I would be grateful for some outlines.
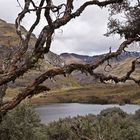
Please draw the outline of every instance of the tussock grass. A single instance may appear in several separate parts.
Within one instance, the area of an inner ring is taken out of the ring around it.
[[[40,104],[47,103],[63,103],[70,102],[95,103],[99,103],[103,104],[110,103],[117,103],[121,104],[126,103],[135,103],[140,104],[140,87],[134,84],[122,84],[118,85],[110,84],[95,84],[91,85],[88,85],[80,87],[74,88],[67,88],[69,89],[63,88],[56,91],[52,91],[46,94],[42,94],[38,97],[34,97],[31,101],[33,103],[42,103]]]

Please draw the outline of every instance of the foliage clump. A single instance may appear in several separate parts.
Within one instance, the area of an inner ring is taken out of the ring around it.
[[[109,108],[111,109],[102,110],[100,114],[96,116],[92,115],[88,115],[84,117],[80,116],[72,118],[68,118],[51,123],[47,126],[47,131],[48,139],[51,140],[140,140],[140,123],[137,122],[134,118],[138,116],[139,112],[139,111],[134,115],[129,115],[118,108]]]
[[[23,104],[21,104],[6,115],[4,116],[3,120],[0,125],[0,140],[46,140],[46,130],[45,125],[41,124],[40,121],[39,117],[31,106]]]
[[[113,4],[109,6],[110,8],[109,7],[110,14],[108,26],[108,33],[106,34],[107,36],[111,34],[118,34],[122,37],[125,37],[126,39],[130,38],[134,38],[139,36],[140,34],[140,2],[139,0],[125,0],[120,4]]]
[[[4,117],[2,122],[0,126],[0,140],[140,140],[140,110],[136,111],[135,115],[130,115],[126,113],[119,108],[111,108],[103,110],[100,114],[95,116],[95,115],[90,114],[86,116],[79,116],[71,118],[70,117],[63,119],[58,120],[60,121],[55,121],[47,125],[44,125],[40,123],[40,121],[39,117],[31,106],[22,104],[10,112],[5,116]]]

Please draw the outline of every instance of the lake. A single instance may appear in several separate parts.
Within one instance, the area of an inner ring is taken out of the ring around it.
[[[97,115],[98,114],[104,109],[110,108],[113,107],[119,107],[123,110],[128,113],[135,113],[136,110],[140,109],[140,105],[135,105],[127,104],[122,106],[109,104],[110,105],[104,105],[92,104],[88,104],[72,103],[61,103],[57,104],[51,104],[39,106],[36,109],[37,113],[38,112],[42,122],[43,123],[47,124],[48,123],[55,120],[59,120],[59,118],[63,118],[71,116],[72,117],[79,115],[83,115],[82,116],[89,114],[93,114]]]

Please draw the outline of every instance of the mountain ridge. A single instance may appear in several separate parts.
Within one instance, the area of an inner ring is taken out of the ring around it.
[[[49,52],[48,54],[43,57],[46,58],[39,61],[41,62],[39,62],[42,68],[42,72],[44,72],[49,68],[55,66],[63,67],[65,64],[77,63],[88,64],[86,63],[91,64],[105,56],[105,54],[99,55],[90,56],[86,55],[81,55],[73,53],[63,53],[59,55],[56,54],[52,52]],[[19,45],[19,39],[16,33],[15,26],[14,24],[8,23],[5,21],[0,19],[0,63],[1,63],[4,56],[6,56],[5,52],[6,52],[10,51],[9,42],[10,42],[12,46],[16,46]],[[96,72],[101,72],[107,75],[110,74],[115,74],[120,75],[119,72],[121,73],[124,69],[123,75],[130,66],[131,64],[130,62],[135,58],[140,56],[140,52],[124,52],[116,58],[111,59],[110,62],[112,66],[113,67],[111,71],[105,72],[104,69],[106,63],[105,63],[98,68],[97,68]],[[88,84],[96,82],[96,80],[93,76],[82,74],[80,73],[82,72],[73,72],[71,77],[69,78],[72,80],[65,79],[60,76],[61,77],[57,78],[59,87],[59,86],[66,87],[62,85],[72,85]],[[29,79],[35,79],[34,78],[36,75],[36,73],[40,74],[41,73],[37,70],[31,72],[35,73],[34,76],[29,76],[30,72],[25,76],[27,80],[30,78],[27,78],[28,76],[32,78]],[[34,44],[36,39],[35,35],[32,35],[30,45],[32,45]],[[64,80],[65,81],[61,86],[60,83]],[[7,41],[7,36],[8,36],[10,40]],[[57,84],[51,84],[54,85],[57,87]],[[66,82],[71,82],[68,84],[66,84]],[[22,29],[26,32],[24,28]],[[116,68],[117,68],[117,70],[113,70]],[[137,71],[139,72],[139,68]],[[50,83],[49,85],[52,87]],[[135,75],[137,75],[136,72]],[[14,39],[14,44],[13,42]],[[22,81],[17,81],[20,82]],[[118,69],[117,67],[118,65]],[[59,80],[60,78],[60,82]]]
[[[78,58],[78,60],[82,62],[80,63],[86,63],[91,64],[95,61],[96,61],[101,58],[102,58],[107,54],[95,55],[91,56],[87,55],[82,55],[74,53],[62,53],[61,55],[60,53],[60,58],[64,59],[66,62],[66,63],[70,64],[68,63],[72,62],[67,60],[73,58],[72,64],[73,62],[77,63],[76,59],[77,60]],[[121,61],[127,58],[132,57],[140,57],[140,52],[134,52],[136,51],[132,52],[127,51],[125,52],[121,52],[123,53],[116,58],[112,58],[111,60]]]
[[[116,84],[103,84],[99,83],[98,79],[96,79],[92,76],[76,71],[66,77],[62,76],[57,76],[52,79],[49,79],[42,84],[52,89],[52,91],[46,94],[41,94],[31,99],[35,100],[35,104],[40,102],[44,104],[47,103],[62,102],[60,103],[67,102],[74,102],[95,103],[99,103],[104,100],[110,103],[118,103],[128,101],[132,99],[132,103],[140,103],[139,88],[136,84],[131,88],[132,84],[127,85],[127,84],[123,85],[119,84],[115,85]],[[7,99],[11,98],[19,93],[32,81],[41,74],[45,72],[52,67],[62,67],[67,64],[76,63],[80,63],[84,64],[88,63],[92,64],[99,59],[105,56],[105,54],[92,56],[75,54],[73,53],[65,53],[58,55],[52,52],[48,52],[44,57],[44,59],[39,59],[38,66],[33,69],[28,71],[22,76],[15,81],[15,83],[9,83],[10,87],[7,91]],[[18,49],[20,42],[15,29],[15,25],[6,22],[0,19],[0,69],[2,68],[1,64],[11,50],[12,46],[15,46],[15,49]],[[135,58],[140,56],[140,52],[124,52],[119,56],[110,60],[112,67],[107,71],[104,70],[106,63],[103,64],[96,69],[95,72],[102,73],[106,75],[112,74],[110,75],[122,76],[126,74],[127,70],[129,70],[131,66],[131,63]],[[140,68],[137,66],[136,71],[133,75],[134,77],[139,78]],[[32,47],[35,42],[36,38],[33,34],[29,45]],[[31,47],[30,51],[33,49]]]

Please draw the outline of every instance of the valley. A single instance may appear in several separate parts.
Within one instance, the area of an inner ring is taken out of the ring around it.
[[[44,82],[45,83],[42,84],[52,89],[47,93],[42,93],[38,95],[35,95],[32,99],[28,99],[31,103],[36,104],[59,103],[76,103],[74,102],[80,103],[109,104],[113,103],[122,104],[129,103],[133,103],[140,104],[140,87],[137,85],[131,82],[116,84],[110,81],[106,84],[100,83],[99,79],[97,79],[93,76],[87,75],[78,71],[76,71],[71,74],[64,77],[63,75],[57,76]],[[50,68],[55,67],[63,67],[64,65],[76,63],[87,64],[91,64],[97,61],[102,58],[106,54],[92,56],[75,54],[73,53],[63,53],[59,55],[52,52],[47,53],[49,54],[43,56],[39,61],[35,68],[29,71],[22,76],[16,80],[14,84],[9,84],[11,85],[7,92],[7,96],[5,97],[5,101],[12,98],[19,93],[32,81],[38,76]],[[111,59],[109,62],[111,66],[106,69],[107,62],[98,67],[94,72],[102,73],[106,75],[112,75],[120,77],[124,75],[130,69],[132,61],[136,58],[140,56],[140,52],[124,52],[116,58]],[[2,39],[0,41],[0,61],[1,63],[6,56],[12,51],[11,47],[14,46],[18,51],[18,46],[20,43],[17,36],[14,28],[14,24],[8,23],[0,19],[0,35]],[[36,39],[35,35],[33,34],[30,42],[29,55],[32,50],[32,47]],[[133,75],[136,78],[140,78],[139,74],[140,72],[140,68],[138,65]],[[8,35],[9,40],[6,39]],[[22,29],[26,32],[24,28]],[[0,67],[2,67],[0,62]],[[14,42],[11,41],[14,40]],[[11,44],[8,43],[11,42]]]

